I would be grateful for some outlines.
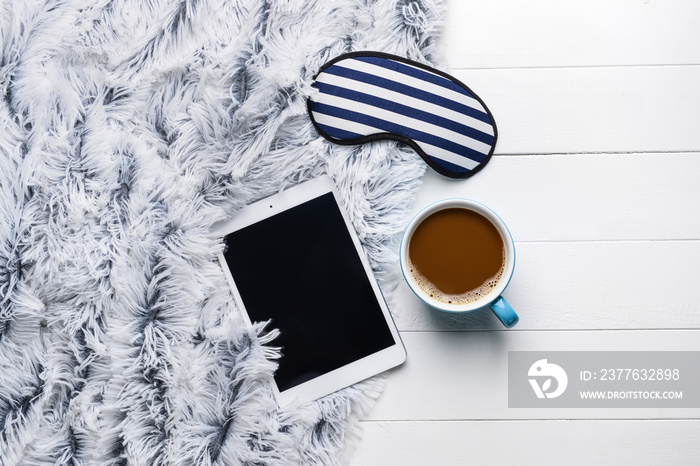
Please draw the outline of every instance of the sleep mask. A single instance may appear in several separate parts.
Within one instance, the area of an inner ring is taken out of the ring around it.
[[[321,135],[332,142],[345,145],[358,144],[384,139],[401,141],[411,146],[436,172],[451,178],[466,178],[478,172],[491,158],[497,139],[496,124],[490,112],[482,100],[465,85],[450,75],[417,62],[400,57],[377,52],[356,52],[339,56],[322,67],[313,85],[318,91],[308,101],[308,109],[311,120]]]

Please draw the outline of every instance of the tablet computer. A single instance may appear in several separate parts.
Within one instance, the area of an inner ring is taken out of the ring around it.
[[[217,230],[225,236],[226,247],[219,259],[232,290],[233,297],[248,322],[271,321],[270,327],[280,329],[280,334],[274,344],[282,348],[279,366],[274,375],[273,386],[279,406],[286,407],[312,401],[401,364],[405,361],[406,351],[356,233],[341,205],[333,181],[326,175],[293,187],[243,208],[229,221],[217,225]]]

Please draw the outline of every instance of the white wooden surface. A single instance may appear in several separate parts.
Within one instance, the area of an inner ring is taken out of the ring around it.
[[[453,181],[428,172],[415,203],[415,211],[440,198],[459,196],[476,199],[492,207],[506,220],[516,241],[517,260],[514,277],[505,295],[522,317],[516,329],[504,330],[488,310],[453,318],[431,311],[416,299],[397,274],[398,287],[390,304],[408,351],[408,363],[387,375],[385,392],[363,423],[364,433],[351,465],[586,464],[700,464],[700,409],[515,409],[507,407],[507,352],[521,350],[700,350],[700,37],[700,2],[693,0],[592,0],[588,1],[448,0],[448,26],[445,41],[450,71],[484,99],[500,127],[495,157],[483,171],[469,180]]]

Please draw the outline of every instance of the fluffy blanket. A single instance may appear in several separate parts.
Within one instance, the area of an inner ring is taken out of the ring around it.
[[[305,110],[314,75],[325,62],[342,53],[357,50],[380,50],[436,66],[436,42],[443,8],[440,0],[11,0],[0,2],[0,464],[113,464],[336,464],[345,462],[358,435],[358,421],[381,391],[381,382],[373,379],[292,411],[279,411],[265,378],[276,369],[275,330],[260,324],[245,326],[235,308],[216,256],[224,241],[212,233],[213,223],[233,215],[243,205],[325,172],[335,179],[374,269],[383,277],[396,252],[390,246],[406,222],[405,215],[425,166],[413,151],[390,141],[354,147],[333,146],[315,132]]]

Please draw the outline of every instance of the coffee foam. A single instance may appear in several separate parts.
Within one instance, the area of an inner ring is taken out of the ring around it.
[[[506,262],[506,251],[504,246],[502,253],[502,265],[498,272],[492,277],[488,279],[479,287],[462,294],[447,294],[438,289],[435,285],[419,272],[412,262],[409,255],[408,260],[410,273],[422,291],[432,298],[444,304],[459,305],[469,304],[477,301],[486,296],[494,290],[504,275]]]

